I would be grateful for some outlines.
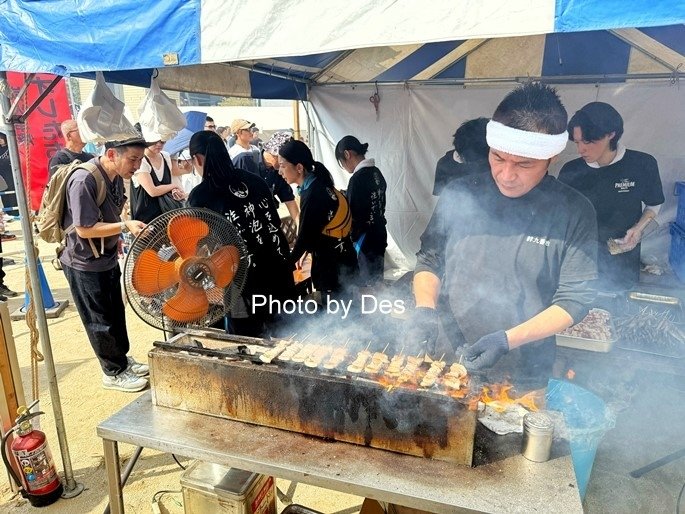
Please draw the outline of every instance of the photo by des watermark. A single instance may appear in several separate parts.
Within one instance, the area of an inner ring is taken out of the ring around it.
[[[270,295],[252,295],[252,313],[254,314],[257,308],[267,307],[270,314],[305,314],[310,315],[318,313],[320,308],[327,314],[338,315],[345,320],[352,312],[364,315],[379,313],[389,315],[393,313],[401,314],[405,312],[404,300],[395,300],[379,299],[372,295],[364,294],[358,301],[352,300],[345,300],[329,299],[325,306],[321,306],[313,299],[305,299],[301,298],[281,300]]]

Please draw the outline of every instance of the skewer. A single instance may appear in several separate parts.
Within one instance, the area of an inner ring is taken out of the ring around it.
[[[387,343],[383,349],[381,353],[385,353],[385,352],[387,349],[389,345],[389,343]]]

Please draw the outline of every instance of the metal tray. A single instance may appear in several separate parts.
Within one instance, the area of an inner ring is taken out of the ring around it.
[[[594,311],[603,311],[609,313],[609,325],[610,331],[613,337],[609,340],[600,340],[556,333],[556,344],[560,346],[583,350],[607,353],[611,351],[616,341],[616,331],[613,322],[613,318],[609,312],[602,309],[593,308]]]

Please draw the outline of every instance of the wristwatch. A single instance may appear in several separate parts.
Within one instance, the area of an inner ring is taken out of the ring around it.
[[[121,233],[124,234],[128,233],[129,231],[129,229],[125,222],[121,221],[123,222],[120,222]]]

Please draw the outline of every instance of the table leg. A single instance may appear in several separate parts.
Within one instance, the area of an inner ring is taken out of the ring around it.
[[[109,495],[109,505],[111,514],[124,514],[123,492],[121,482],[120,466],[118,450],[118,442],[111,440],[103,439],[104,457],[106,471],[108,483]]]

